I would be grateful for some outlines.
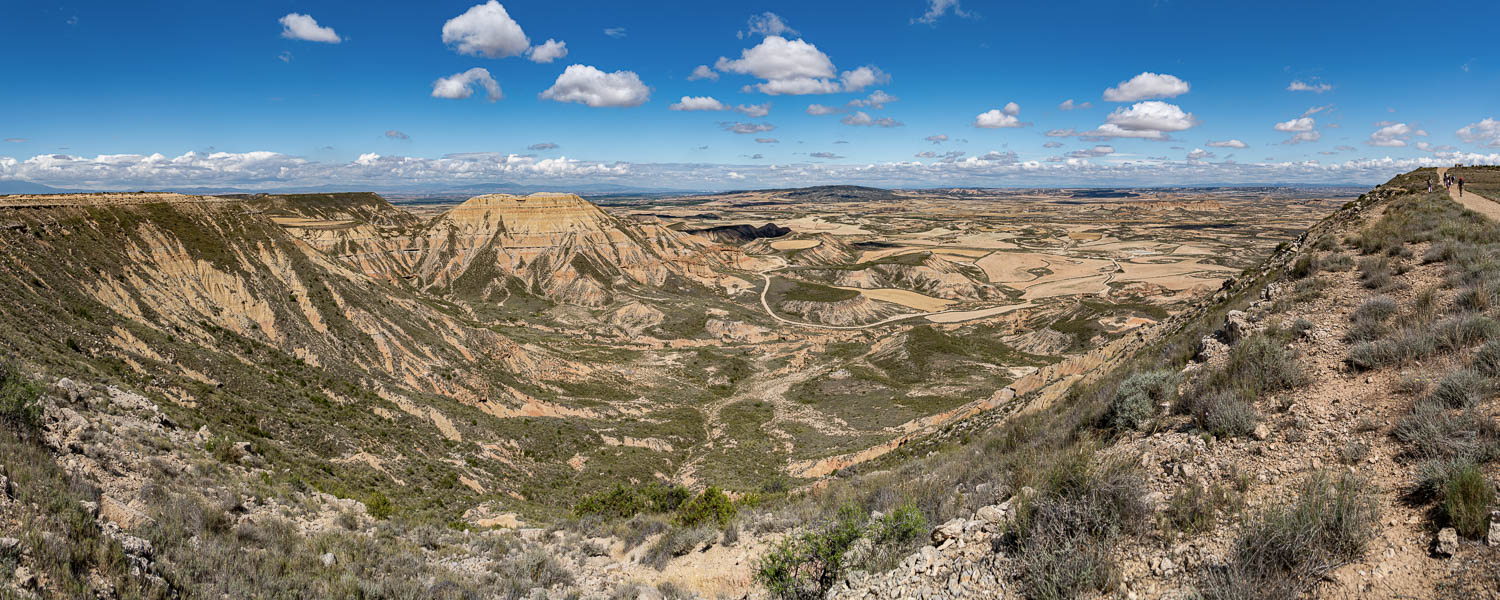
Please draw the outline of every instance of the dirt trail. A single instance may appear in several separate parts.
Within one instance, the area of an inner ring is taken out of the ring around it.
[[[1468,209],[1480,213],[1493,220],[1500,221],[1500,204],[1477,194],[1470,190],[1465,190],[1460,198],[1457,184],[1448,189],[1450,197]],[[1437,170],[1439,183],[1448,169],[1442,168]]]

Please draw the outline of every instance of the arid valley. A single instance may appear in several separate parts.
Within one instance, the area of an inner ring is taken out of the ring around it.
[[[263,3],[76,0],[8,3],[0,25],[0,217],[0,600],[1500,600],[1500,114],[1500,63],[1484,25],[1500,21],[1500,2],[1320,2],[871,0],[679,2],[469,0]]]

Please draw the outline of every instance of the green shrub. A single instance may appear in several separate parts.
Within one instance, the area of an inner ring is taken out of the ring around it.
[[[1436,350],[1446,352],[1452,352],[1468,348],[1500,336],[1500,324],[1486,316],[1478,314],[1463,314],[1438,321],[1432,328],[1431,332]]]
[[[578,517],[594,515],[610,518],[627,519],[645,510],[649,506],[649,502],[641,492],[617,482],[612,488],[585,497],[573,506],[573,514]]]
[[[681,506],[676,515],[676,522],[685,527],[691,527],[710,522],[717,524],[720,528],[726,526],[736,513],[736,508],[726,495],[718,488],[714,486],[710,486],[699,495]]]
[[[1423,254],[1422,260],[1424,263],[1445,262],[1454,258],[1454,247],[1450,244],[1446,242],[1439,242],[1431,245]]]
[[[691,491],[684,486],[672,484],[656,484],[645,487],[644,494],[652,512],[662,513],[676,511],[693,498]]]
[[[1392,272],[1389,259],[1384,256],[1370,256],[1359,259],[1358,268],[1362,284],[1369,289],[1379,289],[1390,285]]]
[[[1315,329],[1315,324],[1306,318],[1298,317],[1289,325],[1286,330],[1289,335],[1294,338],[1303,338],[1309,336],[1311,332]]]
[[[1118,429],[1139,429],[1155,415],[1157,404],[1174,402],[1177,395],[1178,377],[1170,369],[1135,373],[1125,379],[1117,388],[1109,408],[1109,419],[1112,426]]]
[[[674,528],[667,531],[650,546],[643,557],[642,562],[659,570],[664,569],[670,559],[685,555],[706,544],[711,543],[717,539],[718,530],[708,526],[689,526]]]
[[[1342,447],[1339,452],[1339,456],[1340,462],[1349,465],[1354,465],[1365,459],[1368,455],[1370,451],[1370,445],[1362,440],[1351,440]]]
[[[500,574],[507,579],[527,582],[526,591],[534,587],[539,587],[544,589],[572,584],[574,580],[572,573],[550,554],[541,550],[533,549],[504,561],[499,568]]]
[[[1354,320],[1343,339],[1347,343],[1355,343],[1379,340],[1390,334],[1390,328],[1383,321],[1366,319],[1364,320]]]
[[[1500,341],[1489,341],[1480,347],[1473,359],[1472,366],[1478,373],[1488,377],[1500,377]]]
[[[0,362],[0,423],[19,431],[34,431],[41,426],[41,408],[38,402],[42,391],[39,385],[27,378],[13,365]]]
[[[1431,400],[1451,408],[1466,408],[1474,406],[1493,395],[1494,383],[1475,369],[1465,368],[1450,373],[1443,378],[1431,394]]]
[[[754,578],[774,597],[783,600],[815,600],[823,597],[842,577],[846,569],[845,559],[850,547],[861,537],[865,519],[863,511],[856,506],[843,506],[833,521],[819,529],[795,537],[789,536],[780,541],[757,562]]]
[[[1331,271],[1340,271],[1349,269],[1354,267],[1355,263],[1354,259],[1348,255],[1341,252],[1334,252],[1321,257],[1319,266],[1322,270]]]
[[[1446,492],[1449,481],[1453,478],[1453,474],[1459,471],[1474,466],[1473,460],[1465,457],[1428,460],[1419,465],[1417,482],[1406,498],[1419,503],[1440,501]]]
[[[1164,529],[1189,533],[1200,533],[1211,528],[1216,514],[1216,510],[1209,490],[1195,482],[1190,482],[1175,491],[1163,515],[1165,523]]]
[[[1477,465],[1469,464],[1451,472],[1445,487],[1441,508],[1446,519],[1462,536],[1477,539],[1487,534],[1489,526],[1489,517],[1495,494],[1494,488]]]
[[[393,515],[395,511],[395,506],[384,494],[377,490],[371,493],[364,501],[366,508],[368,514],[377,519],[385,519]]]
[[[1199,593],[1209,600],[1261,598],[1289,600],[1299,597],[1331,570],[1361,557],[1374,534],[1379,511],[1366,482],[1346,473],[1335,479],[1319,471],[1300,484],[1297,498],[1288,505],[1274,506],[1247,520],[1225,566],[1205,570],[1199,584]]]
[[[643,487],[633,487],[617,483],[610,488],[585,497],[574,505],[572,512],[575,518],[594,516],[610,519],[625,520],[641,513],[667,513],[677,511],[692,498],[692,493],[683,486],[653,483]]]
[[[1488,281],[1483,281],[1466,287],[1455,296],[1455,306],[1458,310],[1472,312],[1486,312],[1500,305],[1500,287]]]
[[[1354,344],[1350,349],[1347,361],[1350,366],[1363,370],[1406,363],[1423,359],[1440,352],[1455,352],[1500,336],[1500,324],[1483,315],[1466,314],[1440,320],[1435,323],[1418,325],[1402,331],[1393,337]]]
[[[870,541],[870,555],[861,558],[860,565],[865,571],[878,572],[893,568],[900,559],[925,540],[929,530],[928,520],[913,502],[908,502],[899,506],[889,514],[883,516],[868,525],[865,535]]]
[[[1211,529],[1219,513],[1227,514],[1239,510],[1243,502],[1243,494],[1249,487],[1249,477],[1239,476],[1235,483],[1239,488],[1216,483],[1206,487],[1196,482],[1191,482],[1178,488],[1174,493],[1162,515],[1162,529],[1168,533],[1181,532],[1192,534],[1205,532]]]
[[[1331,284],[1327,279],[1319,277],[1311,277],[1313,278],[1304,279],[1297,281],[1293,286],[1293,299],[1297,302],[1307,302],[1322,297],[1322,291]]]
[[[1220,437],[1249,435],[1259,421],[1260,415],[1254,404],[1235,392],[1227,390],[1217,390],[1209,393],[1194,402],[1192,412],[1195,423],[1202,429]]]
[[[1017,508],[1015,554],[1022,584],[1029,598],[1071,598],[1105,589],[1117,576],[1117,566],[1111,550],[1118,539],[1126,534],[1138,532],[1148,521],[1150,510],[1143,501],[1144,483],[1137,466],[1118,459],[1095,462],[1092,447],[1086,446],[1063,452],[1051,465],[1038,483],[1040,487],[1033,498],[1022,498]]]
[[[1466,457],[1475,460],[1486,460],[1495,456],[1500,448],[1500,432],[1493,421],[1485,416],[1477,414],[1471,409],[1460,411],[1449,410],[1446,406],[1425,400],[1416,403],[1410,413],[1400,419],[1393,428],[1392,434],[1406,446],[1405,454],[1416,459],[1432,459]]]
[[[1382,321],[1394,315],[1398,310],[1397,302],[1391,297],[1382,295],[1370,298],[1362,302],[1356,309],[1352,316],[1354,322],[1365,321]]]
[[[1253,400],[1264,394],[1291,389],[1305,384],[1309,379],[1308,370],[1301,360],[1283,344],[1267,336],[1259,335],[1245,339],[1233,347],[1224,366],[1206,375],[1197,387],[1200,392],[1223,390],[1234,391],[1248,400]]]

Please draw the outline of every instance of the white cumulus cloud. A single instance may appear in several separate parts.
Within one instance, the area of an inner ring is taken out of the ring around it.
[[[1187,93],[1190,89],[1190,84],[1172,75],[1144,72],[1126,81],[1120,82],[1117,86],[1106,89],[1103,95],[1104,100],[1112,102],[1131,102],[1154,98],[1169,98]]]
[[[836,70],[830,58],[815,46],[800,39],[792,40],[770,34],[754,47],[743,50],[740,59],[720,57],[713,67],[721,72],[751,75],[764,81],[749,87],[764,93],[773,95],[782,94],[790,95],[825,94],[843,91],[860,91],[871,85],[888,81],[889,77],[877,68],[867,66],[844,72],[835,79]]]
[[[620,71],[606,73],[592,66],[576,64],[568,67],[558,77],[553,85],[539,95],[541,98],[555,101],[580,103],[593,107],[628,107],[637,106],[649,100],[650,90],[633,71]]]
[[[869,107],[876,109],[883,109],[885,104],[895,102],[900,99],[881,90],[876,90],[866,98],[853,100],[848,103],[852,106]]]
[[[781,80],[831,78],[834,74],[834,66],[829,57],[813,45],[802,40],[788,40],[779,36],[768,36],[762,42],[751,48],[743,50],[741,58],[732,60],[721,56],[714,67],[720,71],[751,75],[765,80]]]
[[[1237,139],[1228,139],[1230,140],[1214,141],[1209,141],[1206,145],[1210,147],[1243,149],[1249,146],[1246,143]]]
[[[1066,111],[1079,110],[1092,108],[1092,103],[1085,101],[1086,102],[1077,103],[1072,99],[1070,98],[1059,104],[1058,109]]]
[[[1425,135],[1425,132],[1415,131],[1405,123],[1391,123],[1383,126],[1371,134],[1369,138],[1365,143],[1370,146],[1381,147],[1403,147],[1407,145],[1407,141],[1414,135]]]
[[[766,36],[782,36],[786,34],[794,36],[798,35],[797,31],[788,26],[780,16],[768,11],[758,15],[752,15],[748,20],[747,25],[748,31],[737,32],[737,37],[742,39],[747,36],[757,35]]]
[[[1287,132],[1304,132],[1313,130],[1316,124],[1314,119],[1310,117],[1301,117],[1287,121],[1276,123],[1273,127],[1276,131]]]
[[[820,116],[824,115],[837,114],[844,112],[844,109],[836,107],[823,105],[814,103],[815,104],[809,104],[805,112],[809,115]]]
[[[475,85],[485,89],[489,101],[493,102],[503,98],[502,89],[486,69],[477,67],[448,77],[443,77],[434,81],[431,96],[436,98],[461,99],[471,97]]]
[[[529,48],[526,52],[527,58],[533,62],[540,63],[550,63],[557,59],[566,57],[568,53],[565,42],[560,42],[550,38],[542,44]]]
[[[1292,145],[1315,142],[1321,140],[1321,132],[1316,130],[1298,132],[1290,138],[1282,142],[1285,145]]]
[[[768,123],[728,122],[722,122],[718,125],[723,129],[738,134],[752,134],[772,131],[776,129],[775,125]]]
[[[751,118],[758,118],[763,117],[769,114],[770,103],[764,103],[756,105],[738,105],[733,109]]]
[[[912,23],[934,24],[951,10],[955,16],[963,18],[970,18],[974,15],[960,7],[959,0],[928,0],[928,7],[925,13],[921,16],[912,19]]]
[[[490,0],[484,4],[475,5],[462,14],[447,21],[442,28],[442,41],[461,54],[500,58],[522,54],[530,48],[530,42],[520,26],[497,0]]]
[[[1068,152],[1067,157],[1072,158],[1095,158],[1109,155],[1115,152],[1114,147],[1107,145],[1097,145],[1092,148]]]
[[[680,111],[726,111],[733,110],[754,118],[766,116],[769,112],[770,104],[729,106],[712,97],[705,96],[697,97],[683,96],[680,101],[669,106],[669,110]]]
[[[1494,148],[1500,148],[1500,122],[1492,118],[1486,118],[1478,122],[1469,124],[1457,131],[1456,135],[1466,143],[1478,144]]]
[[[871,66],[863,66],[850,71],[846,71],[840,74],[840,79],[843,84],[843,91],[850,92],[858,92],[872,85],[881,84],[889,82],[890,77],[878,68]]]
[[[1025,126],[1018,118],[1020,107],[1016,102],[1009,102],[1001,109],[992,109],[978,115],[973,123],[973,127],[984,128],[1016,128]]]
[[[880,118],[874,118],[862,111],[856,111],[856,112],[841,119],[841,123],[852,126],[869,126],[887,128],[899,127],[905,124],[888,117]]]
[[[281,36],[285,38],[324,43],[340,43],[341,39],[332,28],[320,26],[314,18],[306,14],[290,13],[282,17],[279,21],[283,26]]]
[[[1319,94],[1332,90],[1332,86],[1326,83],[1320,82],[1306,82],[1299,80],[1293,80],[1286,89],[1289,91],[1309,91]]]
[[[729,108],[718,100],[711,97],[695,97],[683,96],[680,101],[669,106],[669,110],[680,111],[719,111],[726,110]]]
[[[1096,132],[1106,132],[1102,134],[1090,133],[1092,137],[1136,137],[1152,139],[1162,139],[1166,133],[1187,130],[1199,124],[1196,117],[1175,105],[1159,101],[1138,102],[1130,107],[1120,107],[1107,116],[1105,125],[1100,127]],[[1127,132],[1139,132],[1135,135],[1121,134]]]
[[[719,78],[719,74],[706,65],[698,65],[687,78],[689,81],[698,80],[708,80],[717,81]]]

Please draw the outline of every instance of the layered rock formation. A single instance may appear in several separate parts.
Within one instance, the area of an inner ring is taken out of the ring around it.
[[[413,245],[413,236],[421,231],[423,224],[419,218],[393,205],[375,193],[343,193],[258,196],[251,199],[251,204],[284,228],[287,232],[366,275],[395,283],[403,281],[411,272],[422,252]]]

